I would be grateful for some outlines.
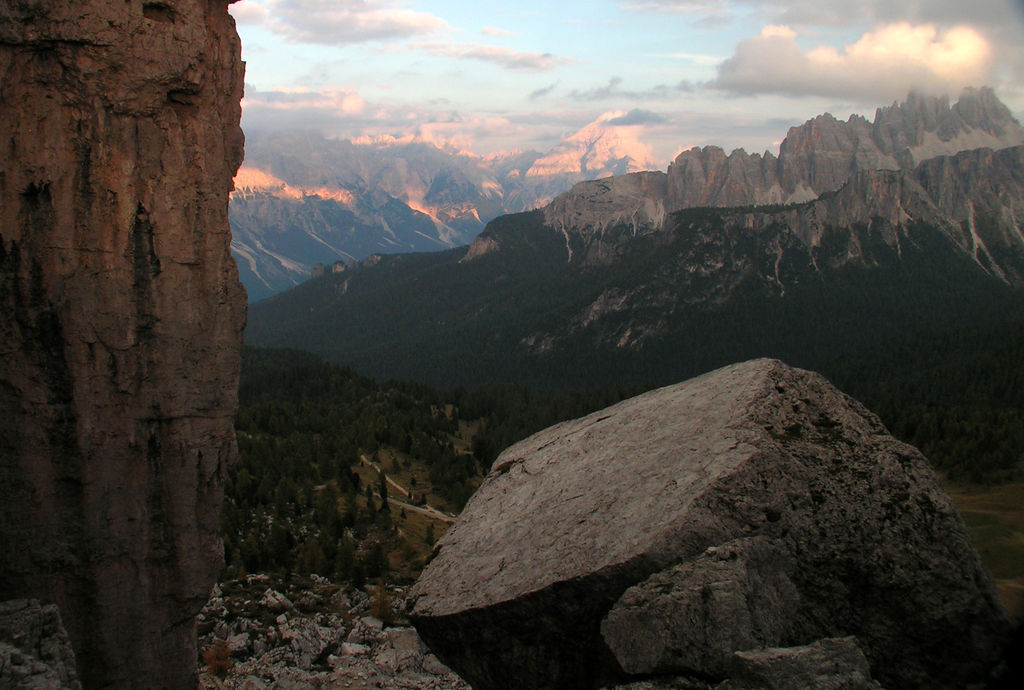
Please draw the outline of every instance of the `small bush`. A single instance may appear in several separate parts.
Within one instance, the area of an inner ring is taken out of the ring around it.
[[[386,625],[392,624],[394,619],[391,598],[384,582],[381,578],[378,582],[372,602],[371,614],[380,620]]]
[[[203,660],[208,672],[220,678],[224,678],[233,665],[230,656],[230,649],[226,641],[222,639],[216,639],[202,655]]]

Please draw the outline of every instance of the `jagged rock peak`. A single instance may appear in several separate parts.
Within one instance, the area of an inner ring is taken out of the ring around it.
[[[991,87],[968,87],[962,93],[958,101],[951,106],[947,95],[931,96],[918,92],[911,92],[903,103],[895,102],[889,106],[876,109],[874,122],[876,126],[896,123],[926,131],[935,131],[946,140],[962,129],[981,130],[998,137],[1019,128],[1010,110],[998,98]]]
[[[873,124],[857,114],[842,122],[826,112],[791,130],[781,145],[778,158],[770,153],[750,155],[738,148],[727,155],[720,147],[692,148],[679,154],[666,173],[640,173],[579,184],[544,207],[545,224],[564,236],[569,260],[585,263],[606,263],[620,252],[615,244],[639,235],[668,230],[666,222],[676,211],[697,207],[773,206],[811,202],[846,186],[855,176],[880,171],[901,171],[913,176],[923,162],[956,155],[962,151],[1005,150],[1024,144],[1024,130],[989,88],[966,90],[959,101],[951,107],[946,97],[928,97],[912,93],[905,102],[880,109]],[[982,205],[1000,221],[1016,217],[1015,205],[1023,201],[1018,189],[1006,196],[985,195]],[[993,187],[1013,182],[1018,176],[1002,181],[976,157],[978,166],[970,170],[957,165],[958,173],[987,180]],[[847,189],[844,208],[874,207],[886,218],[914,219],[897,208],[883,208],[880,200],[867,199],[851,206]],[[980,261],[987,271],[1008,282],[1016,282],[997,265],[1002,260]],[[862,219],[858,216],[844,217],[828,207],[826,216],[840,228]],[[500,238],[489,237],[469,254],[472,258],[501,245]],[[961,207],[971,199],[947,200],[933,197],[934,204],[943,208]],[[1023,236],[1009,229],[1005,244],[1016,245]],[[950,239],[962,246],[964,234],[957,230]],[[976,239],[967,250],[975,254],[980,245]],[[966,186],[960,183],[948,185],[955,192]],[[966,221],[966,215],[959,213],[955,222]],[[977,234],[966,228],[967,238]],[[937,218],[948,226],[949,218]]]
[[[666,174],[659,172],[639,172],[625,175],[577,183],[570,192],[560,195],[543,209],[545,223],[566,237],[568,257],[571,261],[577,251],[593,264],[608,260],[607,248],[614,245],[619,233],[632,237],[662,226],[665,218]],[[581,241],[584,246],[573,247]]]
[[[74,648],[79,678],[86,687],[188,687],[196,685],[195,617],[222,567],[219,514],[227,471],[237,455],[233,429],[246,301],[229,248],[228,197],[244,144],[239,124],[243,74],[238,37],[225,0],[4,2],[0,24],[0,246],[0,351],[0,545],[0,598],[32,598],[57,605]]]
[[[750,155],[738,149],[727,157],[718,147],[695,148],[682,152],[669,168],[669,197],[665,205],[671,211],[694,206],[735,206],[806,201],[840,187],[856,171],[879,169],[909,169],[930,158],[977,148],[999,149],[1024,144],[1024,130],[990,88],[966,89],[953,107],[946,96],[927,96],[912,91],[905,102],[877,109],[873,124],[857,114],[842,122],[827,112],[790,129],[780,146],[779,157]]]
[[[888,435],[878,418],[816,374],[765,359],[736,364],[547,429],[505,450],[452,529],[439,541],[433,558],[410,593],[412,620],[429,647],[475,688],[592,688],[644,678],[693,675],[705,682],[727,680],[735,671],[734,653],[808,645],[828,656],[839,655],[868,684],[855,659],[863,651],[873,676],[887,687],[958,688],[985,675],[999,655],[1008,629],[1008,617],[957,513],[922,454]],[[837,645],[824,640],[849,636],[857,641]]]

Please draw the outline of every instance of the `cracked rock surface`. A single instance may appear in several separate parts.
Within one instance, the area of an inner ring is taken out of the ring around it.
[[[547,429],[505,450],[409,594],[411,619],[430,648],[475,688],[593,688],[655,677],[688,677],[712,684],[729,681],[733,652],[805,646],[826,638],[853,637],[869,663],[871,676],[887,687],[959,687],[986,674],[1001,651],[1009,621],[962,522],[922,454],[890,436],[875,415],[816,374],[765,359],[733,365]]]

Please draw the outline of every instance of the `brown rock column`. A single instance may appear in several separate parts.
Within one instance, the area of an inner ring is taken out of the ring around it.
[[[233,427],[246,301],[229,248],[228,197],[244,144],[239,124],[243,72],[238,38],[224,0],[0,0],[0,554],[0,598],[31,597],[58,604],[77,656],[80,677],[86,687],[186,687],[196,685],[195,621],[223,562],[218,525],[224,478],[236,455]]]

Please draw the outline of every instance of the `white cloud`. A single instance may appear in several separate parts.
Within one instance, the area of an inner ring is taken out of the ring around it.
[[[624,10],[631,11],[664,12],[694,14],[707,14],[728,12],[726,0],[624,0],[620,3]]]
[[[892,0],[861,0],[854,2],[847,0],[620,0],[620,6],[627,11],[655,12],[692,15],[703,23],[719,23],[738,17],[748,16],[755,17],[766,23],[784,24],[806,27],[814,26],[847,27],[859,24],[872,25],[902,21],[951,25],[967,23],[977,26],[998,27],[1014,22],[1013,11],[1021,9],[1021,0],[913,0],[909,2],[896,2]]]
[[[229,6],[229,12],[238,24],[262,25],[268,20],[269,14],[266,8],[259,2],[247,0],[243,0]]]
[[[481,29],[481,32],[485,35],[497,37],[510,37],[515,36],[515,33],[509,30],[498,27],[486,26]]]
[[[405,9],[385,0],[350,0],[344,3],[326,2],[319,0],[275,0],[270,7],[271,18],[268,25],[275,31],[293,41],[331,45],[346,44],[427,35],[450,28],[447,22],[433,14]]]
[[[330,88],[318,90],[311,90],[299,87],[265,91],[260,91],[246,83],[245,96],[242,101],[242,125],[244,130],[281,130],[304,129],[331,132],[338,127],[352,127],[365,120],[372,120],[375,116],[373,109],[355,90],[344,88]]]
[[[568,94],[569,99],[579,102],[592,102],[616,100],[636,102],[671,99],[677,96],[679,92],[685,92],[692,89],[692,84],[684,81],[672,86],[662,84],[642,90],[623,89],[624,81],[620,76],[614,76],[604,85],[583,90],[575,89]]]
[[[797,33],[788,26],[766,26],[758,36],[739,42],[734,55],[720,65],[717,78],[712,85],[734,93],[774,93],[798,96],[817,95],[883,101],[904,97],[912,88],[955,95],[965,86],[986,84],[993,74],[993,50],[989,41],[972,27],[961,26],[940,30],[933,24],[917,25],[896,23],[880,27],[840,50],[825,45],[804,51],[797,42]]]
[[[416,42],[411,46],[436,56],[474,60],[492,63],[508,69],[531,71],[547,71],[568,63],[569,61],[549,53],[542,53],[515,50],[510,48],[483,44],[438,42]]]
[[[716,27],[729,24],[734,19],[734,13],[726,0],[624,0],[620,4],[624,10],[630,11],[681,14],[691,17],[694,23],[706,27]]]
[[[365,144],[428,143],[451,152],[490,151],[507,145],[509,138],[521,139],[529,136],[529,128],[501,116],[465,114],[456,111],[366,102],[358,92],[350,88],[308,89],[302,87],[260,91],[247,84],[243,102],[242,127],[249,132],[308,130]]]
[[[680,60],[704,67],[712,67],[720,64],[725,59],[720,56],[702,53],[682,52],[674,52],[672,53],[663,53],[653,54],[652,57],[656,57]]]
[[[261,108],[275,111],[326,110],[342,115],[362,114],[366,109],[366,102],[358,93],[350,89],[330,88],[315,91],[300,87],[292,87],[266,92],[253,91],[250,95],[248,92],[242,102],[243,108]]]

